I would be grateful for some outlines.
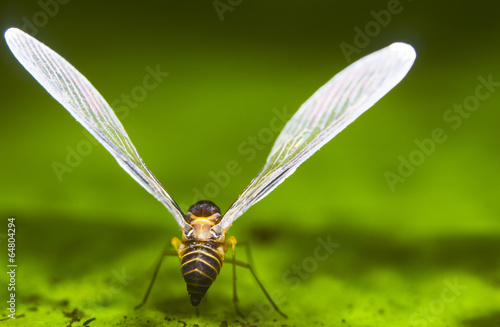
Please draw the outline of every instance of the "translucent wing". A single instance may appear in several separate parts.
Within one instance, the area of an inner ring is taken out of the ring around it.
[[[414,49],[409,45],[402,43],[395,43],[387,47],[371,54],[354,63],[335,76],[308,99],[286,125],[278,137],[267,159],[266,163],[258,175],[249,185],[228,210],[219,225],[222,229],[226,229],[251,206],[263,198],[295,171],[297,167],[374,104],[402,80],[414,62],[416,55]]]
[[[163,203],[172,214],[182,230],[186,225],[182,212],[178,206],[165,190],[146,166],[132,143],[122,125],[109,105],[89,81],[61,56],[37,40],[17,28],[10,28],[5,33],[7,44],[14,55],[25,68],[52,96],[68,110],[72,116],[86,128],[111,154],[118,162],[121,167],[127,172],[141,185],[158,200]]]

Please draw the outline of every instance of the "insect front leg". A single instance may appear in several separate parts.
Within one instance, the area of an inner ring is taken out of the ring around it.
[[[168,250],[164,250],[161,255],[159,260],[155,268],[152,279],[149,285],[146,293],[141,303],[134,308],[136,310],[143,306],[146,302],[148,298],[158,273],[162,263],[165,256],[178,256],[177,252],[180,244],[181,244],[181,242],[178,238],[174,237],[171,242],[171,245],[175,247],[175,251]]]

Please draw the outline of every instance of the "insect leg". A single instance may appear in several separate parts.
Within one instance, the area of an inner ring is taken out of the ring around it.
[[[246,256],[248,264],[252,266],[256,275],[257,275],[257,270],[256,272],[255,266],[252,255],[249,242],[243,241],[238,241],[238,245],[239,247],[244,246],[246,251]]]
[[[229,262],[233,264],[233,272],[234,274],[236,264],[237,265],[246,268],[250,271],[260,287],[263,292],[268,300],[276,311],[282,316],[285,318],[288,318],[287,315],[282,312],[277,306],[269,295],[255,273],[252,267],[252,266],[247,263],[237,260],[236,260],[233,255],[233,259],[227,262]],[[241,316],[241,314],[237,309],[237,313]],[[234,282],[233,287],[235,287],[235,279],[234,277]]]
[[[236,244],[237,242],[235,237],[231,236],[227,241],[226,243],[226,247],[231,246],[232,250],[233,278],[233,301],[235,306],[235,310],[237,314],[238,315],[243,318],[245,318],[244,317],[239,310],[238,305],[237,289],[236,280],[237,279],[236,274],[236,263],[235,254]]]
[[[136,310],[143,306],[146,302],[148,298],[158,273],[162,263],[165,256],[178,256],[177,251],[178,247],[178,243],[179,245],[181,241],[174,237],[171,243],[174,247],[175,247],[176,251],[170,251],[164,250],[161,255],[159,260],[155,268],[152,279],[149,285],[146,293],[141,303],[134,308]]]

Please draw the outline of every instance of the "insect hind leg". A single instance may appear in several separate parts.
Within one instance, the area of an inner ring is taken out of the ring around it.
[[[171,244],[176,248],[176,252],[171,250],[169,251],[165,250],[163,251],[155,268],[152,278],[145,295],[142,301],[138,305],[134,307],[134,310],[136,310],[143,306],[146,302],[149,296],[161,266],[163,262],[164,257],[167,256],[178,256],[177,250],[178,248],[178,244],[180,244],[180,240],[178,240],[175,236],[172,240]]]
[[[232,247],[232,261],[227,261],[233,265],[233,300],[235,307],[236,312],[239,316],[244,317],[239,310],[238,305],[238,300],[236,288],[236,266],[247,268],[251,273],[269,302],[278,313],[285,318],[288,318],[287,315],[282,312],[277,306],[263,286],[256,274],[251,264],[240,261],[235,258],[236,239],[232,235],[227,242],[227,245]],[[249,255],[250,253],[249,249],[248,244],[244,243],[239,243],[242,245],[246,245],[247,249],[247,255]],[[248,258],[248,260],[252,260],[251,254]]]

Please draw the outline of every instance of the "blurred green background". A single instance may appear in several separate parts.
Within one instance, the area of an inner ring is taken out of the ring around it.
[[[116,110],[144,161],[184,211],[202,194],[219,205],[224,212],[261,168],[277,134],[269,131],[275,117],[289,117],[316,89],[354,60],[396,41],[411,43],[417,51],[417,60],[406,78],[395,89],[298,169],[297,173],[237,221],[228,233],[251,244],[257,272],[271,293],[280,295],[280,308],[290,316],[287,320],[271,312],[248,272],[238,269],[239,292],[245,320],[236,316],[232,306],[231,270],[228,263],[200,306],[200,317],[196,317],[187,297],[177,258],[167,258],[147,305],[135,313],[133,309],[143,295],[162,248],[175,236],[180,237],[177,225],[168,212],[123,171],[102,147],[90,142],[90,135],[23,69],[4,44],[0,48],[1,89],[0,126],[0,207],[2,244],[6,244],[7,217],[16,217],[17,285],[17,320],[6,321],[13,326],[64,326],[81,317],[74,327],[95,316],[89,326],[125,325],[130,326],[225,326],[263,325],[310,326],[497,326],[500,322],[500,266],[499,179],[500,23],[496,2],[368,1],[222,1],[118,2],[43,0],[42,1],[2,1],[0,27],[20,26],[63,56],[86,76]],[[169,73],[154,89],[144,91],[143,79],[155,68]],[[316,248],[329,240],[337,245],[330,253]],[[429,141],[437,128],[446,136],[444,142]],[[495,82],[477,93],[481,78]],[[341,45],[356,47],[356,53],[344,54]],[[3,295],[7,284],[4,272],[0,287]],[[56,174],[54,165],[68,169]],[[227,164],[236,164],[238,169],[228,171]],[[367,27],[369,36],[359,36]],[[1,262],[8,262],[5,250]],[[424,152],[418,144],[428,144]],[[2,319],[9,313],[2,308]]]

